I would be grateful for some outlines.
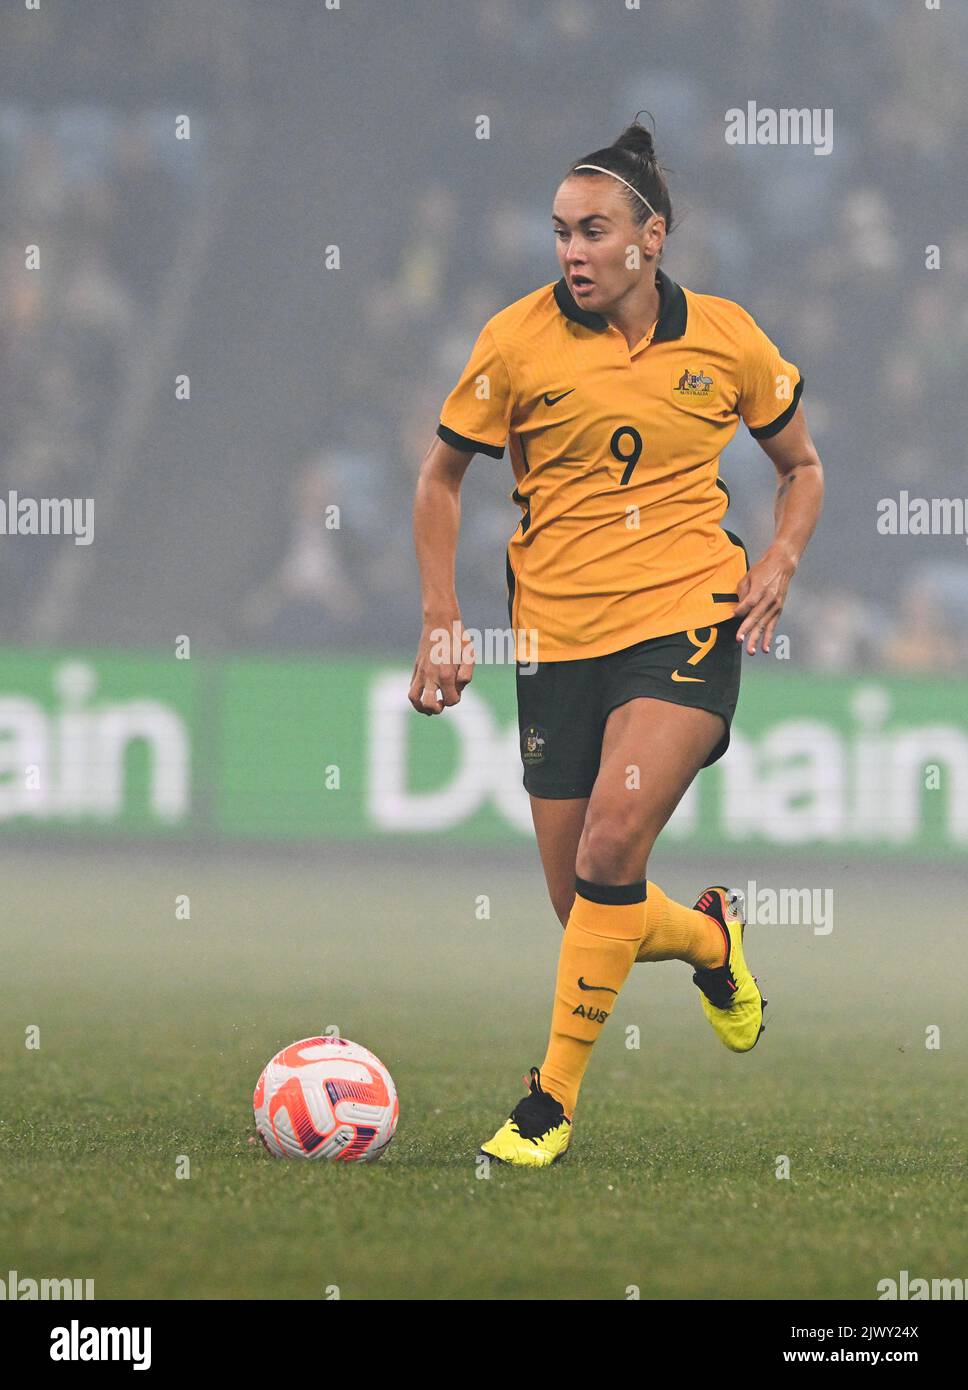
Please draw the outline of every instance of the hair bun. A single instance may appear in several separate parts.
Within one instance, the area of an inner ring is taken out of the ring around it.
[[[653,134],[636,120],[625,128],[615,141],[613,147],[621,149],[646,160],[655,160],[655,154]]]

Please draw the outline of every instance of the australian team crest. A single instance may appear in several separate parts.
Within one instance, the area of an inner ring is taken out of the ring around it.
[[[673,393],[681,399],[707,399],[711,394],[714,383],[712,378],[703,370],[691,371],[687,368],[683,370],[673,386]]]
[[[521,756],[524,764],[530,766],[541,763],[545,758],[547,742],[547,735],[545,730],[538,726],[530,725],[521,733]]]

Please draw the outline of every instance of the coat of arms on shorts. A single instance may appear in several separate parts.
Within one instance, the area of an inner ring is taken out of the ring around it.
[[[534,765],[542,762],[545,757],[547,742],[547,732],[539,726],[530,725],[521,733],[521,755],[524,765]]]
[[[702,370],[694,372],[685,369],[672,389],[677,396],[693,399],[700,399],[707,398],[711,393],[714,379]]]

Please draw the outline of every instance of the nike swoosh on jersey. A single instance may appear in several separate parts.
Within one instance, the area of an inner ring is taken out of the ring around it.
[[[570,388],[570,389],[554,397],[546,393],[543,398],[545,405],[552,406],[573,392],[577,388]]]
[[[705,678],[699,678],[680,675],[676,669],[671,675],[671,680],[678,682],[686,682],[705,683]]]

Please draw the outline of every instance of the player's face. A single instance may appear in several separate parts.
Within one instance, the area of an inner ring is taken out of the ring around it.
[[[553,225],[557,246],[557,255],[569,289],[579,306],[596,313],[605,313],[639,282],[646,255],[655,255],[647,246],[654,238],[654,218],[639,228],[634,222],[621,187],[616,180],[603,176],[567,178],[559,187],[553,206]],[[632,247],[638,247],[638,257],[629,254]]]

